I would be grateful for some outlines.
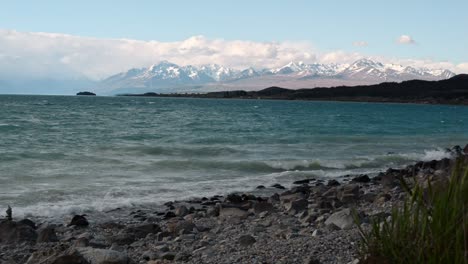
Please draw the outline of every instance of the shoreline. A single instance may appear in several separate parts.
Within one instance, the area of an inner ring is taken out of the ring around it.
[[[335,180],[307,179],[296,181],[291,189],[276,185],[275,194],[266,196],[254,195],[250,192],[236,193],[168,202],[158,209],[139,207],[123,208],[105,212],[110,218],[101,222],[98,214],[80,217],[73,222],[69,219],[56,219],[55,223],[19,221],[13,217],[14,222],[5,220],[0,223],[0,263],[84,263],[70,260],[85,260],[89,263],[233,263],[355,263],[360,239],[351,211],[356,210],[362,223],[361,227],[366,230],[373,219],[387,219],[393,206],[398,205],[406,195],[398,182],[399,177],[441,178],[447,177],[456,158],[425,162],[418,162],[401,169],[389,169],[372,178],[365,175],[349,175],[344,177],[341,183]],[[467,159],[468,147],[459,148],[452,148],[453,155]],[[70,262],[58,262],[64,258]],[[114,262],[102,262],[107,259]]]

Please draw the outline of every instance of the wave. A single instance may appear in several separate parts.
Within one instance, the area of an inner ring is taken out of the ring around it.
[[[102,149],[107,151],[123,153],[128,152],[139,155],[159,156],[198,157],[208,157],[212,156],[217,157],[221,155],[235,155],[246,154],[248,151],[225,146],[208,146],[186,147],[164,146],[134,146],[130,147],[126,147],[114,148],[102,147]]]

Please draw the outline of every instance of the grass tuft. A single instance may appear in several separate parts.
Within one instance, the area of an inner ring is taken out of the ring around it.
[[[410,188],[406,182],[402,182],[404,188],[408,193],[408,197],[401,206],[392,209],[391,219],[382,222],[372,221],[370,232],[361,232],[363,245],[361,258],[365,264],[383,263],[396,264],[402,263],[423,264],[468,264],[468,167],[466,162],[458,162],[447,184],[439,186],[443,183],[432,183],[429,179],[426,185],[417,184]]]

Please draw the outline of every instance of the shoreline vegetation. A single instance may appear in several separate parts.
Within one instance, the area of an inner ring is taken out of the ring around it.
[[[468,159],[468,145],[463,148],[456,146],[448,150],[452,158],[417,163],[398,169],[391,168],[371,178],[367,175],[346,175],[339,179],[308,178],[294,182],[293,187],[286,188],[278,184],[270,186],[251,186],[256,190],[272,189],[274,194],[266,196],[256,195],[249,192],[168,202],[161,207],[145,207],[119,208],[105,213],[114,217],[103,219],[91,213],[87,215],[78,215],[65,219],[55,219],[54,223],[44,219],[15,219],[14,206],[0,222],[0,263],[82,264],[185,263],[303,263],[308,264],[331,263],[447,263],[467,263],[468,213],[466,206],[468,175],[457,173],[461,165],[466,166]],[[431,259],[423,258],[427,252],[432,252]]]
[[[170,97],[205,98],[230,99],[262,99],[287,100],[339,101],[366,102],[382,102],[432,104],[441,104],[468,105],[468,74],[460,74],[449,79],[438,81],[432,81],[414,80],[397,83],[390,82],[373,85],[353,86],[349,87],[345,86],[326,88],[296,89],[289,89],[278,87],[271,87],[258,91],[246,91],[242,90],[199,93],[158,93],[150,92],[142,94],[122,94],[117,96]]]

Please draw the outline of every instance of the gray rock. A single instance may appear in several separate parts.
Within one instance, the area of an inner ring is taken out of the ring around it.
[[[280,198],[281,203],[286,203],[297,200],[306,198],[305,197],[305,194],[301,193],[302,192],[299,192],[295,193],[285,193],[281,194],[279,198]]]
[[[171,261],[175,259],[176,255],[176,253],[172,252],[167,252],[163,254],[159,257],[163,260],[169,260]]]
[[[38,243],[57,242],[58,240],[55,230],[53,227],[45,227],[38,230],[37,243]]]
[[[270,212],[274,211],[274,206],[269,202],[262,201],[254,204],[253,209],[256,215],[257,214],[264,212]]]
[[[129,264],[129,259],[126,253],[112,250],[104,249],[98,249],[87,247],[85,248],[78,248],[77,250],[83,257],[87,261],[91,264]]]
[[[213,206],[215,207],[210,207],[206,212],[206,216],[211,217],[215,217],[219,216],[219,214],[220,210],[218,206]]]
[[[349,208],[333,213],[325,222],[325,225],[330,226],[335,226],[341,229],[351,229],[354,225],[354,218],[352,212]]]
[[[304,262],[304,264],[321,264],[321,263],[317,258],[313,257],[311,257],[307,258]]]
[[[308,209],[308,201],[305,199],[300,199],[289,202],[285,205],[285,209],[289,212],[293,214],[296,214],[303,211]]]
[[[135,238],[143,238],[147,236],[149,234],[156,234],[159,232],[161,232],[161,228],[156,224],[149,223],[147,224],[143,224],[132,226],[125,228],[122,232],[129,234],[133,234]]]
[[[88,239],[85,237],[81,237],[79,238],[74,242],[74,246],[77,247],[88,247],[89,245],[89,239]]]
[[[75,249],[70,249],[63,252],[59,249],[46,248],[40,249],[32,253],[29,257],[25,263],[28,264],[39,264],[37,263],[44,264],[91,264]]]
[[[256,241],[256,240],[253,236],[249,235],[243,235],[239,237],[238,241],[241,247],[247,247],[255,243]]]
[[[238,208],[221,208],[219,213],[219,217],[223,219],[225,219],[235,217],[242,219],[244,219],[248,217],[248,212],[240,209]]]
[[[122,245],[128,245],[134,242],[136,239],[134,234],[123,232],[121,232],[108,238],[109,242],[113,244]]]
[[[185,216],[190,213],[189,209],[185,206],[183,205],[178,207],[177,207],[175,211],[176,216],[184,217]]]
[[[85,216],[86,215],[75,215],[72,219],[68,225],[69,226],[74,226],[85,227],[89,225],[89,223]]]
[[[167,223],[168,231],[174,234],[188,234],[193,232],[196,227],[192,222],[184,220],[178,220],[174,219]]]
[[[37,234],[35,230],[29,225],[15,222],[9,220],[5,220],[0,222],[0,244],[5,243],[12,243],[31,242],[35,242],[37,238]]]
[[[313,231],[312,236],[315,237],[320,236],[324,233],[319,229],[317,229]]]

